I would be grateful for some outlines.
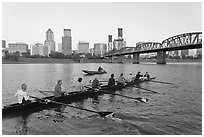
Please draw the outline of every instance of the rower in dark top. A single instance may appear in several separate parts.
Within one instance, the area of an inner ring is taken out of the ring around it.
[[[102,67],[100,66],[99,65],[98,72],[103,72],[104,71]]]
[[[144,80],[148,80],[150,77],[150,76],[147,71],[146,74],[144,76]]]
[[[111,74],[111,78],[109,78],[108,85],[110,87],[114,86],[115,84],[114,74]]]
[[[55,97],[59,97],[65,95],[66,92],[61,90],[62,80],[58,80],[58,81],[54,89],[54,95]]]
[[[140,71],[136,74],[135,81],[136,81],[140,79],[140,77],[142,77],[144,76],[140,74],[141,72]]]
[[[99,81],[98,80],[96,76],[95,78],[92,82],[92,88],[95,88],[96,89],[100,87]]]

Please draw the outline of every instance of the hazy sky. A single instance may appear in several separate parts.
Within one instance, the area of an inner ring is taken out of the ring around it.
[[[135,46],[136,43],[142,41],[147,42],[151,41],[156,42],[162,42],[163,40],[172,36],[184,33],[202,31],[202,4],[198,2],[167,2],[162,3],[156,2],[151,3],[147,2],[142,3],[136,2],[100,2],[102,3],[79,2],[75,3],[67,2],[62,3],[40,2],[36,3],[32,2],[25,3],[19,2],[16,3],[12,2],[6,3],[5,1],[2,5],[2,31],[3,29],[2,37],[7,43],[18,42],[24,42],[28,44],[43,43],[44,45],[46,31],[50,28],[54,31],[54,39],[57,44],[62,42],[63,28],[71,29],[72,41],[72,48],[76,50],[78,41],[86,41],[90,43],[90,48],[93,47],[93,43],[100,42],[107,43],[108,39],[108,35],[113,35],[113,39],[117,39],[117,28],[123,28],[123,35],[128,47],[129,46]]]

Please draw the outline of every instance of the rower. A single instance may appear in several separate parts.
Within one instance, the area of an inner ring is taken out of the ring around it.
[[[92,88],[96,89],[100,88],[99,80],[98,80],[96,76],[95,78],[92,82]]]
[[[54,92],[54,96],[57,97],[64,96],[66,92],[61,90],[62,80],[58,80],[58,81],[55,87]]]
[[[121,73],[118,79],[118,81],[117,85],[120,86],[124,86],[127,81],[123,76],[123,73]]]
[[[29,97],[26,92],[27,86],[27,85],[23,83],[22,85],[21,83],[21,89],[16,92],[15,96],[19,97],[18,98],[18,103],[21,104],[25,104],[31,102],[29,99],[28,101]]]
[[[109,78],[108,84],[108,88],[109,87],[115,86],[115,83],[114,74],[111,74],[111,78]]]
[[[87,91],[86,90],[83,84],[82,83],[82,78],[80,78],[82,77],[78,78],[78,82],[77,89],[78,87],[77,91],[78,90],[81,92]]]
[[[140,74],[142,72],[139,71],[136,75],[134,82],[135,81],[142,79],[140,78],[144,76]]]
[[[147,71],[143,78],[144,80],[148,80],[150,77],[150,75],[148,73]]]
[[[104,71],[102,67],[100,66],[99,65],[98,72],[103,72]]]

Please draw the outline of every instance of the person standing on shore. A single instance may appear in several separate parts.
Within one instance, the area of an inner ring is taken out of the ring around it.
[[[61,90],[62,80],[58,80],[58,81],[54,89],[54,95],[55,97],[59,97],[65,95],[66,92]]]

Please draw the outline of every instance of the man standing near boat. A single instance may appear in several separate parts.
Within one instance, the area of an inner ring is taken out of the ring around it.
[[[28,101],[29,97],[26,92],[27,86],[26,84],[22,84],[21,87],[21,89],[16,92],[15,96],[19,97],[18,98],[18,103],[20,104],[24,104],[28,102],[30,102],[30,101],[29,99]]]
[[[127,81],[123,76],[123,73],[121,73],[118,79],[118,81],[117,85],[122,86],[124,86]]]
[[[55,87],[54,92],[54,96],[57,97],[63,96],[66,92],[61,90],[62,80],[58,80],[57,85]]]

